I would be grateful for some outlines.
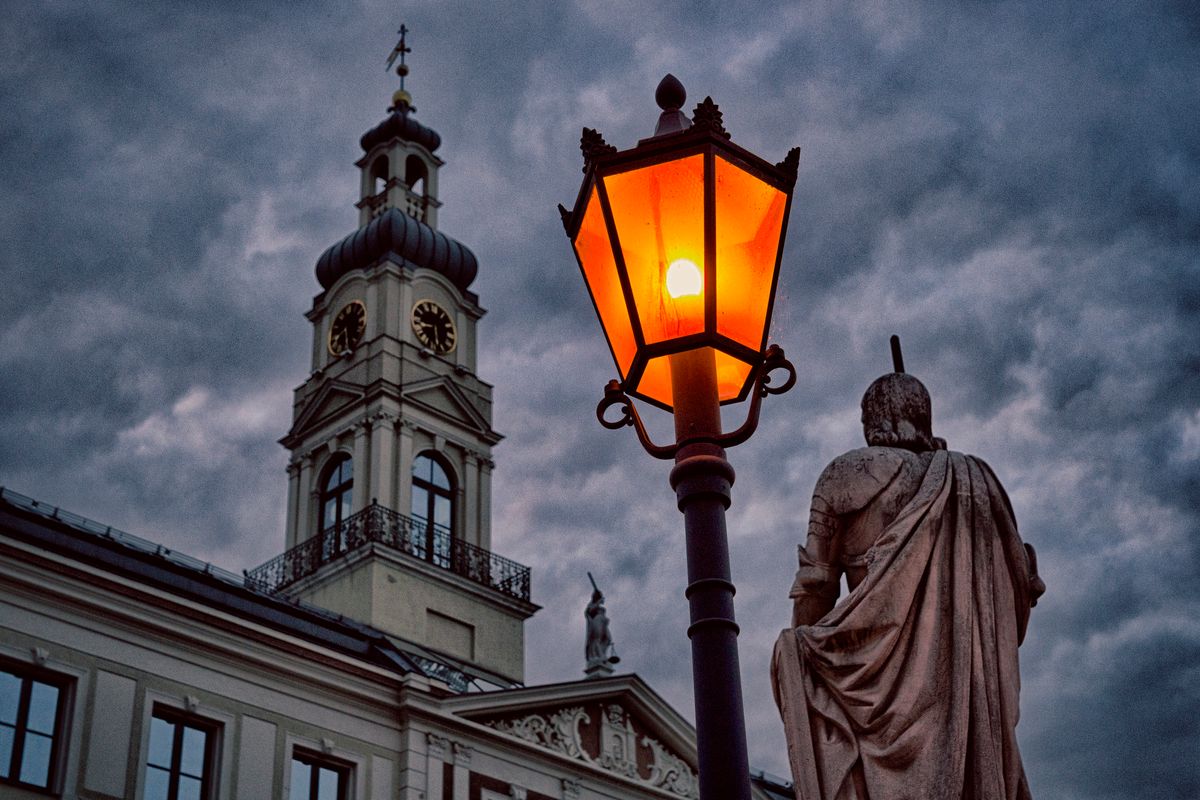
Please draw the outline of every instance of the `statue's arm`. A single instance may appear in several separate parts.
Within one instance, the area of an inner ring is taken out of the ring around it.
[[[814,624],[835,606],[839,593],[841,571],[838,566],[840,541],[839,533],[840,521],[831,511],[827,502],[818,494],[814,494],[810,515],[806,544],[798,547],[798,571],[788,596],[793,600],[792,627]]]
[[[842,570],[840,564],[844,520],[868,506],[903,468],[904,455],[891,448],[868,447],[852,451],[838,457],[825,468],[815,487],[811,507],[806,543],[798,549],[799,563],[796,577],[789,595],[793,600],[793,626],[814,624],[833,608],[839,595]]]

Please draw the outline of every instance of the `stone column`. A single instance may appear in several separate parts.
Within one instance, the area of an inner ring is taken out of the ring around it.
[[[300,464],[298,486],[297,509],[296,544],[300,544],[314,534],[316,526],[312,520],[315,494],[313,473],[315,456],[315,452],[311,450],[302,454]]]
[[[369,464],[368,448],[370,429],[366,421],[362,420],[353,424],[351,428],[353,436],[353,458],[354,486],[352,496],[351,513],[355,513],[363,509],[369,504],[371,499],[367,490],[370,478],[374,471]]]
[[[440,800],[443,796],[443,762],[447,760],[450,750],[450,740],[432,733],[427,733],[427,752],[426,785],[425,798],[432,800]]]
[[[298,461],[293,460],[287,465],[288,487],[286,514],[287,518],[285,534],[285,549],[289,549],[298,543],[297,532],[299,515],[297,505],[299,494],[300,466]]]
[[[404,515],[411,515],[412,492],[411,477],[414,455],[414,449],[413,436],[417,425],[410,420],[401,418],[396,429],[398,436],[398,450],[397,497],[395,510]]]
[[[382,412],[371,418],[371,450],[372,466],[370,478],[370,498],[376,498],[381,505],[390,508],[395,508],[395,477],[394,470],[395,448],[394,415]]]
[[[488,550],[492,550],[490,538],[491,531],[490,527],[491,513],[491,473],[495,465],[491,459],[483,458],[480,462],[479,489],[479,546]]]
[[[478,546],[482,546],[480,539],[480,465],[483,455],[478,451],[468,448],[465,452],[466,473],[464,477],[465,490],[462,515],[465,521],[463,533],[463,539],[467,542]]]
[[[454,766],[453,773],[454,777],[453,794],[453,800],[469,800],[469,769],[473,752],[472,748],[456,741],[453,745]]]

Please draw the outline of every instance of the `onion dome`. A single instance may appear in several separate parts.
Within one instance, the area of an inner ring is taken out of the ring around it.
[[[381,215],[326,250],[316,263],[316,276],[323,289],[328,289],[342,276],[353,270],[367,268],[389,255],[399,257],[406,266],[428,268],[448,278],[460,291],[465,291],[475,278],[478,270],[477,258],[465,245],[394,208],[388,208]]]
[[[441,145],[441,137],[436,131],[420,123],[409,115],[414,110],[406,98],[401,98],[392,106],[390,115],[360,138],[360,144],[364,152],[368,152],[378,145],[396,138],[421,145],[432,153]]]

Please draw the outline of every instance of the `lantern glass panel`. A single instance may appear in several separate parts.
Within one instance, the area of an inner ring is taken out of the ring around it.
[[[622,378],[626,377],[636,351],[636,344],[607,231],[597,190],[593,188],[574,245],[603,328]]]
[[[689,292],[673,298],[667,287],[667,273],[670,266],[679,261],[690,262],[704,275],[704,156],[699,154],[608,176],[603,178],[645,343],[652,344],[704,331],[704,282],[698,294]]]
[[[735,399],[744,387],[752,369],[751,365],[722,351],[703,348],[714,353],[716,376],[719,402],[726,402]],[[674,407],[669,356],[662,356],[651,359],[648,363],[636,390],[641,395],[656,401],[670,408]]]
[[[786,202],[786,194],[719,156],[715,160],[716,249],[717,332],[757,351],[763,348],[768,313]]]

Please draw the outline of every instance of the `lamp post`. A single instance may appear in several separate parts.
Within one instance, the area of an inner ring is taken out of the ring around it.
[[[711,98],[699,103],[690,119],[681,110],[687,94],[677,79],[668,74],[659,85],[655,97],[662,111],[654,135],[623,152],[607,144],[597,131],[585,128],[581,140],[585,177],[573,210],[558,207],[621,378],[609,382],[596,412],[606,428],[633,426],[642,445],[653,457],[676,460],[669,479],[685,521],[693,676],[701,800],[749,800],[750,788],[734,612],[725,516],[735,475],[724,449],[746,441],[757,427],[762,397],[787,391],[795,383],[795,370],[778,346],[765,346],[800,148],[794,148],[775,166],[733,143]],[[675,442],[657,445],[648,436],[631,396],[674,413]],[[722,432],[720,407],[750,399],[746,421],[733,432]],[[781,369],[785,376],[777,386],[770,376]],[[613,407],[621,411],[618,419],[605,416]]]

